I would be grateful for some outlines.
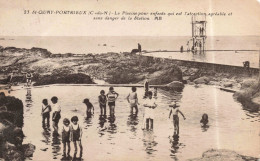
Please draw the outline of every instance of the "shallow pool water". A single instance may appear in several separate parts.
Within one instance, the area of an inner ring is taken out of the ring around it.
[[[79,122],[83,129],[83,135],[82,139],[84,160],[171,160],[183,160],[201,156],[203,152],[211,148],[217,148],[234,150],[242,154],[256,157],[260,154],[259,133],[260,122],[259,113],[254,113],[244,110],[240,103],[235,102],[231,93],[225,92],[210,86],[203,86],[199,88],[195,88],[194,86],[186,85],[182,93],[177,93],[158,90],[156,114],[154,122],[154,130],[150,131],[142,130],[143,114],[143,106],[139,105],[139,111],[138,115],[134,115],[130,114],[130,109],[125,97],[132,89],[125,87],[116,87],[115,90],[119,93],[119,97],[116,102],[115,119],[108,117],[100,117],[100,111],[98,103],[98,96],[101,89],[108,91],[108,87],[82,86],[65,85],[67,86],[51,85],[50,86],[26,88],[17,87],[9,94],[21,99],[24,104],[24,125],[23,130],[26,136],[23,143],[31,143],[36,145],[36,150],[31,160],[60,160],[62,157],[62,149],[61,136],[53,137],[52,130],[44,130],[41,125],[41,105],[42,99],[46,98],[50,101],[51,96],[57,96],[62,109],[61,116],[61,120],[59,124],[61,134],[62,121],[65,117],[70,118],[76,114],[79,118]],[[180,115],[180,132],[179,137],[173,137],[173,130],[172,119],[168,119],[169,113],[169,104],[174,100],[178,100],[180,105],[180,109],[186,117],[185,121]],[[86,120],[86,107],[82,102],[84,98],[89,98],[95,108],[95,112],[92,118]],[[203,113],[209,114],[209,126],[202,129],[199,123]],[[143,88],[137,88],[138,96],[141,105],[143,101]],[[71,142],[71,156],[74,149]]]

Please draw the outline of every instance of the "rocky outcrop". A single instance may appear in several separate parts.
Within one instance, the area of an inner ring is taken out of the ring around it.
[[[23,144],[24,135],[21,127],[23,126],[23,105],[22,101],[14,97],[9,96],[5,96],[5,95],[2,91],[0,94],[0,158],[4,158],[3,159],[9,161],[22,161],[27,157],[29,157],[33,155],[35,148],[35,146],[31,144]]]
[[[3,158],[8,161],[8,160],[13,161],[24,161],[25,159],[25,158],[33,156],[33,154],[36,148],[35,146],[29,143],[30,144],[23,144],[22,147],[19,148],[11,144],[7,143],[4,145],[3,154]]]
[[[7,55],[14,55],[18,56],[25,55],[23,56],[28,55],[33,56],[31,55],[47,58],[48,56],[49,58],[52,53],[50,52],[46,49],[33,47],[30,49],[21,48],[11,47],[1,48],[1,52],[0,54]]]
[[[257,161],[257,158],[246,156],[241,155],[235,152],[230,150],[220,149],[211,149],[203,153],[201,158],[188,159],[188,161],[246,161],[244,160],[251,161]]]
[[[260,96],[260,86],[257,80],[253,79],[246,79],[248,80],[244,80],[241,86],[241,89],[234,94],[234,98],[241,102],[244,107],[250,110],[256,111],[260,110],[260,104],[255,100],[258,100]]]
[[[31,52],[45,58],[50,57],[52,53],[50,52],[46,49],[33,47],[33,48],[30,49]]]
[[[87,75],[80,73],[64,74],[66,73],[60,74],[62,73],[58,74],[47,75],[43,77],[34,83],[34,86],[44,85],[53,84],[95,84],[91,77]]]
[[[184,87],[184,84],[182,82],[176,81],[174,81],[166,85],[165,89],[169,90],[178,91],[182,91]]]
[[[207,84],[211,81],[210,80],[208,77],[204,76],[199,78],[198,78],[193,81],[195,84]]]
[[[10,96],[5,96],[5,95],[2,91],[0,94],[0,106],[2,110],[0,112],[0,121],[5,119],[6,120],[10,122],[16,126],[21,127],[23,126],[23,105],[22,101],[14,97]]]

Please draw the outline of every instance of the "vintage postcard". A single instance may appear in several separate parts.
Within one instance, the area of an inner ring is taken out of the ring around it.
[[[166,161],[170,160],[211,161],[260,160],[260,120],[259,116],[260,98],[260,76],[259,71],[260,63],[260,2],[256,0],[233,0],[229,1],[219,0],[151,0],[147,1],[141,0],[52,0],[38,1],[26,0],[8,1],[0,0],[0,161],[17,161],[28,160],[39,161],[62,160],[66,161],[77,160],[100,161]]]

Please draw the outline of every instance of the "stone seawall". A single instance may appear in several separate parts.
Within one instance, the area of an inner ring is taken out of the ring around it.
[[[154,59],[157,61],[161,61],[163,64],[163,62],[172,63],[179,66],[183,66],[191,68],[198,68],[204,71],[211,71],[224,73],[239,74],[250,74],[251,76],[258,75],[259,73],[259,69],[257,68],[251,68],[247,69],[242,66],[233,66],[221,64],[217,64],[202,62],[188,61],[184,60],[180,60],[164,58],[156,58],[151,56],[147,56]]]

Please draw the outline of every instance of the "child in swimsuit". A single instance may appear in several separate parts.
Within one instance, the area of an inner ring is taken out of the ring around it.
[[[132,87],[132,92],[128,94],[127,99],[128,103],[130,104],[131,112],[132,113],[133,113],[133,109],[134,107],[137,115],[138,112],[138,106],[139,102],[138,104],[138,99],[136,91],[136,87]]]
[[[202,127],[206,127],[208,123],[208,116],[205,112],[202,116],[202,120],[201,118],[200,123]]]
[[[78,122],[78,118],[77,116],[73,116],[71,119],[72,124],[71,125],[71,141],[73,141],[75,150],[74,154],[74,158],[76,157],[77,151],[77,142],[80,148],[80,159],[82,156],[82,152],[83,148],[81,143],[82,133],[82,129],[79,125]]]
[[[107,99],[105,95],[105,91],[103,89],[102,91],[101,89],[100,94],[98,98],[100,107],[101,115],[104,115],[102,114],[106,115],[106,105]]]
[[[51,107],[52,106],[48,105],[48,101],[47,99],[43,99],[42,104],[42,113],[41,111],[42,119],[42,127],[44,128],[46,127],[45,124],[47,118],[47,128],[51,127],[50,126],[50,122],[49,124],[50,120],[49,122],[50,117]]]
[[[115,102],[117,98],[119,95],[119,94],[115,92],[113,87],[111,87],[110,86],[109,91],[107,94],[108,105],[110,110],[110,116],[114,116],[115,110]]]
[[[83,100],[83,102],[87,107],[86,113],[87,117],[87,118],[91,118],[92,114],[94,114],[94,107],[90,101],[89,102],[89,98],[88,100],[87,98]],[[92,110],[93,108],[93,112]]]
[[[58,132],[58,124],[61,117],[60,112],[61,112],[61,108],[59,104],[58,103],[58,98],[55,96],[51,98],[51,100],[53,104],[53,114],[52,118],[54,131],[57,132]]]
[[[62,135],[63,151],[63,156],[66,157],[66,146],[67,144],[68,148],[67,156],[70,156],[70,134],[71,136],[70,131],[71,131],[70,129],[70,125],[69,127],[70,122],[69,119],[65,118],[63,121]]]
[[[179,120],[178,113],[179,113],[183,116],[184,120],[186,119],[182,112],[180,111],[178,107],[179,107],[175,102],[173,105],[169,105],[169,107],[172,107],[170,111],[169,117],[169,119],[172,113],[173,115],[173,121],[174,129],[174,133],[175,135],[177,130],[177,135],[179,135]]]

